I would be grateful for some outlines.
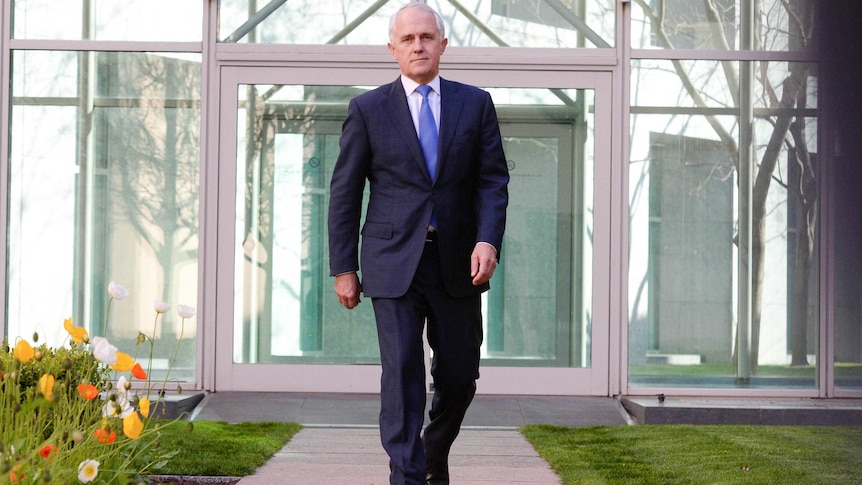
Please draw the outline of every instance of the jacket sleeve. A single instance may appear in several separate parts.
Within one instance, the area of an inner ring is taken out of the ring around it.
[[[497,250],[497,257],[500,257],[502,242],[506,221],[506,211],[508,203],[508,192],[507,187],[509,180],[508,166],[502,146],[502,140],[495,108],[489,93],[484,92],[484,99],[480,140],[479,161],[476,174],[477,180],[475,187],[476,193],[475,199],[477,219],[477,242],[486,242],[492,244]]]
[[[347,116],[343,124],[339,145],[340,149],[333,172],[330,187],[329,211],[328,220],[330,275],[334,276],[338,274],[359,270],[358,246],[363,194],[371,152],[364,120],[358,104],[353,100],[349,103]]]

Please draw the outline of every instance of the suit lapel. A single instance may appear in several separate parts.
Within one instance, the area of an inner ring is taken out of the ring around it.
[[[413,122],[407,102],[403,86],[399,78],[391,84],[388,95],[383,102],[383,109],[387,111],[392,119],[397,131],[407,146],[411,154],[417,163],[418,169],[428,177],[423,154]]]
[[[458,84],[445,80],[441,78],[441,115],[438,154],[438,163],[437,167],[438,181],[440,175],[445,167],[445,162],[448,158],[447,153],[454,136],[459,119],[463,104],[463,99],[457,92],[459,88]]]

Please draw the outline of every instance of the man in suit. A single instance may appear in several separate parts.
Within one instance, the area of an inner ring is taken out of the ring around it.
[[[350,102],[340,141],[340,151],[331,180],[329,218],[330,268],[339,302],[350,310],[360,303],[360,292],[371,299],[377,324],[382,367],[380,429],[382,443],[390,458],[390,484],[449,484],[448,455],[476,389],[482,338],[481,293],[487,290],[497,264],[504,230],[509,177],[495,110],[489,94],[482,89],[439,78],[439,61],[448,43],[442,18],[423,2],[413,2],[401,8],[391,19],[389,50],[400,66],[401,76],[393,82],[358,96]],[[426,395],[422,334],[426,320],[428,341],[434,355],[430,371],[435,384],[428,425],[422,434]],[[370,183],[370,197],[362,230],[361,256],[358,248],[362,199],[366,180]]]

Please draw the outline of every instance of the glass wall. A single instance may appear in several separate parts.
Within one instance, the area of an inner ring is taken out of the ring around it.
[[[163,300],[173,305],[198,306],[198,276],[202,58],[199,53],[140,52],[142,43],[133,47],[134,52],[61,50],[61,40],[122,41],[202,41],[202,11],[200,1],[63,2],[43,0],[18,0],[12,3],[12,34],[22,46],[39,39],[36,49],[11,50],[10,66],[8,185],[2,189],[8,204],[7,218],[5,339],[28,338],[38,332],[39,342],[58,347],[68,340],[63,321],[69,317],[92,336],[104,336],[123,351],[133,354],[139,333],[156,338],[152,377],[159,380],[165,375],[171,354],[180,348],[170,378],[195,382],[197,365],[197,320],[183,322],[172,309],[156,321],[155,300]],[[107,288],[113,280],[131,293],[124,300],[112,300]]]
[[[631,115],[629,313],[628,383],[633,386],[816,388],[819,346],[818,175],[817,71],[813,63],[767,60],[754,62],[666,59],[632,60]],[[674,34],[695,42],[686,48],[721,48],[720,44],[701,45],[696,33],[730,41],[737,37],[733,2],[722,11],[727,17],[716,17],[681,2],[665,6],[666,22],[656,23],[657,11],[635,7],[648,19],[639,38],[642,48],[679,46],[667,39]],[[754,30],[761,46],[775,45],[776,25],[758,24]],[[682,19],[699,17],[704,25],[689,32],[672,28],[667,19]],[[765,22],[777,14],[765,1],[754,17]],[[795,31],[806,46],[811,34],[810,17],[802,17],[807,23]],[[776,3],[775,8],[803,7],[804,2]],[[782,14],[786,27],[790,13]]]
[[[76,1],[52,0],[13,0],[13,28],[12,37],[18,39],[120,41],[185,42],[201,41],[202,37],[202,6],[200,0],[80,0]]]
[[[496,47],[500,46],[565,48],[578,47],[613,47],[615,36],[615,0],[473,0],[459,1],[429,0],[428,4],[437,10],[444,19],[450,47]],[[385,45],[388,41],[389,19],[407,0],[365,0],[346,2],[321,2],[313,0],[301,0],[286,2],[266,2],[262,0],[220,0],[219,38],[222,42],[308,44]]]
[[[632,47],[638,49],[676,49],[713,50],[798,51],[812,48],[812,30],[815,1],[809,0],[778,1],[774,0],[712,0],[705,2],[695,2],[690,0],[632,1]]]
[[[379,361],[376,329],[371,306],[367,303],[348,312],[336,300],[329,275],[326,230],[328,187],[339,148],[338,140],[349,99],[370,88],[359,86],[243,85],[239,87],[237,179],[235,246],[234,363],[375,363]],[[500,265],[490,291],[483,296],[485,341],[482,354],[484,365],[567,367],[591,366],[592,232],[594,133],[594,94],[592,90],[490,88],[497,109],[511,176],[509,209]]]

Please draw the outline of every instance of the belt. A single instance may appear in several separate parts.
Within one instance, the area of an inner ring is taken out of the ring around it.
[[[436,243],[437,241],[437,232],[436,230],[434,231],[428,231],[426,235],[425,242],[430,244],[431,243]]]

